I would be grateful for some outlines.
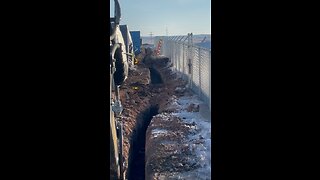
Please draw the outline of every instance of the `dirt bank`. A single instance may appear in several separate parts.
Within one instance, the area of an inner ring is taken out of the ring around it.
[[[199,104],[195,103],[188,104],[184,107],[180,107],[179,104],[175,104],[176,100],[181,97],[193,97],[192,93],[185,88],[186,82],[181,79],[172,69],[168,58],[162,57],[156,57],[150,55],[145,58],[134,68],[130,70],[128,78],[122,87],[121,97],[124,108],[123,114],[124,128],[124,157],[128,166],[126,176],[129,180],[133,179],[137,180],[162,179],[177,179],[181,173],[192,171],[201,168],[201,161],[196,154],[193,145],[204,143],[204,140],[199,137],[199,129],[195,130],[198,122],[187,122],[184,118],[171,114],[183,109],[191,113],[199,113]],[[196,177],[196,179],[202,179],[195,175],[188,174],[180,177]],[[198,137],[192,139],[188,138],[191,134]]]

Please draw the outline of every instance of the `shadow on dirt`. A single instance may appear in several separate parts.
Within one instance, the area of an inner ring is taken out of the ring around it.
[[[151,82],[153,84],[162,84],[163,82],[163,81],[160,74],[157,70],[152,67],[148,69],[150,70]]]
[[[145,147],[146,135],[146,131],[151,121],[151,120],[158,112],[159,107],[157,106],[151,106],[151,107],[147,109],[138,116],[138,120],[133,137],[132,145],[130,149],[129,159],[128,176],[128,180],[145,180]]]

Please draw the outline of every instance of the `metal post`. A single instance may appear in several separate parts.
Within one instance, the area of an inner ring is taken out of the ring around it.
[[[176,71],[179,71],[179,45],[177,40],[175,44],[176,58]]]
[[[172,45],[171,49],[172,47],[171,52],[172,56],[172,60],[173,66],[175,65],[174,58],[175,58],[174,55],[174,42],[173,40],[171,45]]]
[[[168,36],[168,27],[166,27],[166,36]]]
[[[193,67],[192,63],[193,57],[193,44],[192,33],[189,33],[188,36],[188,69],[189,73],[188,71],[189,77],[189,86],[192,90],[193,73]]]
[[[211,76],[211,49],[209,52],[209,67],[208,65],[209,73],[209,80],[210,78],[209,85],[209,107],[211,113],[211,98],[212,100],[211,95],[212,95],[211,92],[211,81],[212,83]]]
[[[184,68],[185,62],[185,47],[183,43],[182,45],[182,54],[183,52],[182,59],[182,71],[184,75],[185,73],[185,66]]]
[[[179,65],[179,45],[177,41],[176,41],[175,45],[176,57],[176,71],[178,71]]]
[[[167,45],[167,38],[164,38],[163,43],[162,55],[163,55],[168,57],[166,53]]]
[[[198,51],[199,62],[198,60],[199,64],[199,96],[202,100],[202,95],[201,91],[202,93],[201,89],[202,91],[201,80],[201,48],[199,46]]]
[[[153,33],[151,32],[150,31],[151,40],[151,44],[153,44],[152,37]]]
[[[176,41],[175,40],[173,49],[174,53],[174,70],[177,70],[178,64],[177,66],[178,58],[178,46]]]
[[[169,47],[168,51],[170,55],[170,60],[172,64],[173,60],[172,57],[173,59],[172,54],[172,41],[170,41],[169,46]]]
[[[178,42],[176,42],[176,52],[177,56],[176,54],[177,58],[176,56],[177,67],[176,70],[179,71],[180,67],[180,46]]]
[[[192,33],[190,34],[191,38],[191,56],[192,54],[191,59],[192,57],[191,62],[192,60],[191,64],[191,68],[192,74],[191,72],[192,80],[192,84],[194,84],[193,81],[193,64],[195,60],[194,59],[194,50],[193,41],[193,37]]]
[[[177,68],[177,43],[175,40],[174,45],[174,49],[173,47],[174,51],[174,59],[175,63],[174,68],[176,72]]]
[[[190,33],[188,33],[188,41],[187,52],[188,52],[187,56],[188,60],[188,65],[187,63],[188,67],[188,76],[189,80],[188,82],[190,89],[191,87],[191,44]]]

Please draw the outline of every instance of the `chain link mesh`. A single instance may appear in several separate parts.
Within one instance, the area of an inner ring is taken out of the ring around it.
[[[191,80],[188,86],[209,106],[211,111],[211,80],[210,73],[211,69],[210,65],[211,59],[211,49],[202,48],[186,42],[187,36],[185,36],[181,38],[161,37],[163,41],[160,53],[165,56],[169,58],[173,64],[173,68],[177,71],[181,73],[183,78],[187,80]],[[189,60],[190,58],[191,68],[189,68]]]

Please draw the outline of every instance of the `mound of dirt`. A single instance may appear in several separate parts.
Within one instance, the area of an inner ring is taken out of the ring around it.
[[[122,103],[124,109],[122,113],[122,117],[124,124],[124,148],[123,153],[126,164],[129,165],[127,169],[127,177],[129,176],[130,164],[132,164],[131,159],[131,153],[133,153],[133,145],[141,133],[139,132],[145,121],[142,113],[152,106],[155,106],[161,108],[164,106],[175,93],[176,87],[181,86],[186,83],[183,81],[179,81],[175,80],[175,75],[170,68],[169,59],[164,57],[160,58],[152,56],[144,57],[144,61],[139,63],[135,68],[130,70],[129,75],[127,79],[121,88],[120,96]],[[162,83],[156,84],[152,84],[151,81],[150,67],[151,67],[160,74]]]
[[[156,57],[151,54],[147,54],[140,63],[129,71],[129,76],[121,88],[120,96],[124,110],[122,114],[122,118],[124,123],[124,160],[128,166],[126,169],[126,177],[130,179],[155,179],[178,179],[174,174],[192,171],[199,168],[201,160],[195,153],[195,145],[204,143],[204,139],[200,136],[191,140],[186,137],[196,133],[197,124],[194,122],[186,122],[183,117],[179,117],[172,114],[177,112],[182,106],[175,101],[180,97],[192,96],[192,92],[186,88],[187,82],[182,79],[177,73],[172,70],[172,64],[167,57]],[[200,104],[194,103],[189,103],[185,108],[186,113],[199,113]],[[159,114],[148,120],[146,118],[146,113],[150,115],[150,107],[157,107]],[[150,70],[151,68],[158,73],[157,78],[161,78],[161,83],[152,83],[151,78],[154,74]],[[145,141],[145,148],[136,150],[137,145]],[[188,174],[187,178],[200,179],[194,174]],[[136,167],[132,168],[132,166],[139,166],[142,165],[140,169]],[[130,172],[131,168],[135,170]]]

